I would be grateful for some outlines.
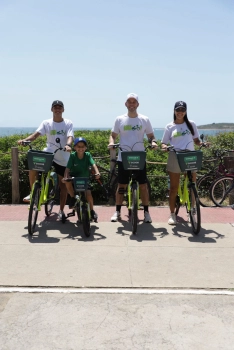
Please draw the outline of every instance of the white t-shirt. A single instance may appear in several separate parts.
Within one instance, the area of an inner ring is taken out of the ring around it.
[[[51,119],[45,120],[42,122],[36,131],[42,135],[46,135],[47,139],[47,146],[44,150],[44,151],[53,152],[59,147],[60,147],[59,143],[56,143],[56,138],[59,138],[60,140],[61,147],[65,147],[67,143],[67,138],[71,135],[74,139],[73,126],[73,125],[71,121],[67,119],[63,119],[63,121],[61,122],[54,122],[52,117]],[[60,151],[57,151],[54,157],[54,161],[58,164],[62,166],[66,166],[69,158],[70,154],[69,152],[65,152],[62,150],[58,150]]]
[[[153,133],[153,129],[148,117],[140,114],[135,118],[131,118],[126,114],[116,118],[112,132],[120,135],[120,145],[124,151],[140,151],[144,150],[144,144],[143,142],[144,138],[144,134],[148,134]],[[121,161],[121,152],[119,149],[118,160]]]
[[[174,146],[176,150],[182,150],[186,149],[190,150],[194,150],[194,141],[192,141],[196,138],[199,138],[199,134],[195,122],[190,120],[191,125],[192,124],[194,131],[194,135],[192,135],[188,127],[187,126],[186,122],[185,122],[181,124],[176,124],[172,122],[166,125],[164,132],[163,138],[162,139],[162,143],[166,144],[170,143],[170,145]]]

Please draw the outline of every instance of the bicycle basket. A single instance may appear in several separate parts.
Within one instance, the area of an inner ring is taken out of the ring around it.
[[[226,156],[224,157],[223,158],[224,164],[226,168],[229,172],[233,172],[234,170],[234,157],[232,156]]]
[[[146,152],[144,151],[125,151],[121,152],[123,167],[126,170],[141,170],[144,168],[145,164],[146,156]]]
[[[31,170],[35,170],[44,172],[48,172],[50,169],[53,161],[54,155],[53,153],[49,152],[34,150],[29,150],[27,155],[28,161],[28,169]]]
[[[74,189],[77,192],[82,192],[88,189],[89,179],[88,177],[74,177],[73,181]]]
[[[181,171],[182,172],[189,170],[200,170],[202,165],[202,158],[203,154],[202,151],[188,151],[183,152],[176,152],[177,157],[178,161]]]

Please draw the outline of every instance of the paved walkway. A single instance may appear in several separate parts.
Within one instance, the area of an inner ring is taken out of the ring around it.
[[[167,224],[169,208],[150,207],[153,224],[143,224],[143,211],[139,212],[140,221],[137,236],[132,236],[126,208],[123,209],[121,222],[114,223],[108,222],[114,211],[114,207],[96,207],[99,217],[99,223],[92,223],[90,239],[85,237],[81,225],[77,226],[75,216],[64,224],[57,220],[58,206],[50,218],[45,218],[43,211],[39,214],[37,230],[31,238],[28,234],[27,228],[28,205],[0,205],[0,349],[17,350],[33,349],[40,350],[63,349],[100,350],[172,349],[207,350],[232,350],[234,341],[233,327],[234,287],[234,213],[231,209],[209,208],[202,208],[202,230],[196,237],[186,219],[185,209],[181,210],[176,227]]]
[[[96,207],[99,217],[99,222],[91,224],[91,236],[87,239],[83,233],[82,226],[76,224],[76,216],[64,224],[57,220],[57,214],[53,213],[51,217],[46,219],[42,211],[39,216],[37,230],[31,238],[27,233],[27,220],[28,210],[26,205],[11,205],[9,206],[0,206],[1,233],[0,238],[0,286],[36,286],[77,287],[116,287],[179,288],[234,288],[234,228],[232,224],[234,220],[234,213],[231,209],[207,208],[202,208],[202,228],[198,236],[193,235],[191,226],[187,223],[185,209],[181,210],[178,224],[174,226],[167,225],[168,208],[150,208],[151,215],[153,220],[152,224],[146,224],[140,221],[137,235],[131,235],[131,226],[128,220],[126,208],[123,208],[123,221],[114,223],[108,221],[115,207]],[[143,220],[143,211],[138,216]]]

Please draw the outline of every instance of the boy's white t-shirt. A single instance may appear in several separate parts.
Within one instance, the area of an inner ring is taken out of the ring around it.
[[[59,147],[60,147],[59,143],[56,143],[56,138],[59,138],[60,140],[61,147],[65,147],[67,143],[67,138],[70,136],[74,138],[73,127],[73,125],[71,121],[67,119],[63,119],[63,121],[61,122],[54,122],[52,117],[51,119],[45,120],[39,126],[36,131],[42,135],[46,135],[47,139],[47,147],[43,149],[45,150],[43,151],[53,152]],[[62,150],[58,150],[60,151],[57,151],[54,157],[54,161],[58,164],[62,166],[66,166],[69,158],[70,154],[69,152],[65,152]]]
[[[199,138],[199,135],[196,124],[192,121],[190,119],[190,123],[192,124],[194,131],[194,135],[192,135],[188,127],[187,126],[186,122],[185,122],[181,124],[176,124],[172,122],[166,125],[164,132],[163,138],[162,139],[162,143],[167,144],[173,145],[176,150],[194,150],[194,141],[193,141],[195,138]]]
[[[143,142],[144,138],[144,134],[148,134],[153,133],[153,129],[148,117],[144,116],[145,115],[138,114],[138,116],[134,118],[131,118],[126,114],[116,118],[112,132],[116,133],[116,134],[120,135],[120,145],[124,151],[144,151],[144,144]],[[121,161],[121,152],[119,149],[118,160]]]

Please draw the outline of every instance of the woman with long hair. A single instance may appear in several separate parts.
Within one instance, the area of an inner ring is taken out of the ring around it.
[[[174,114],[173,121],[166,125],[163,136],[162,141],[162,149],[167,150],[168,143],[176,149],[181,150],[187,149],[188,150],[194,150],[194,144],[200,146],[202,143],[199,138],[199,135],[196,124],[191,120],[188,119],[187,112],[187,105],[184,101],[179,101],[175,103],[174,110]],[[175,225],[176,223],[175,207],[181,172],[175,152],[169,152],[168,160],[167,165],[167,169],[170,179],[169,203],[170,211],[170,216],[168,222],[171,225]],[[193,178],[196,182],[196,174],[197,173],[193,172]]]

